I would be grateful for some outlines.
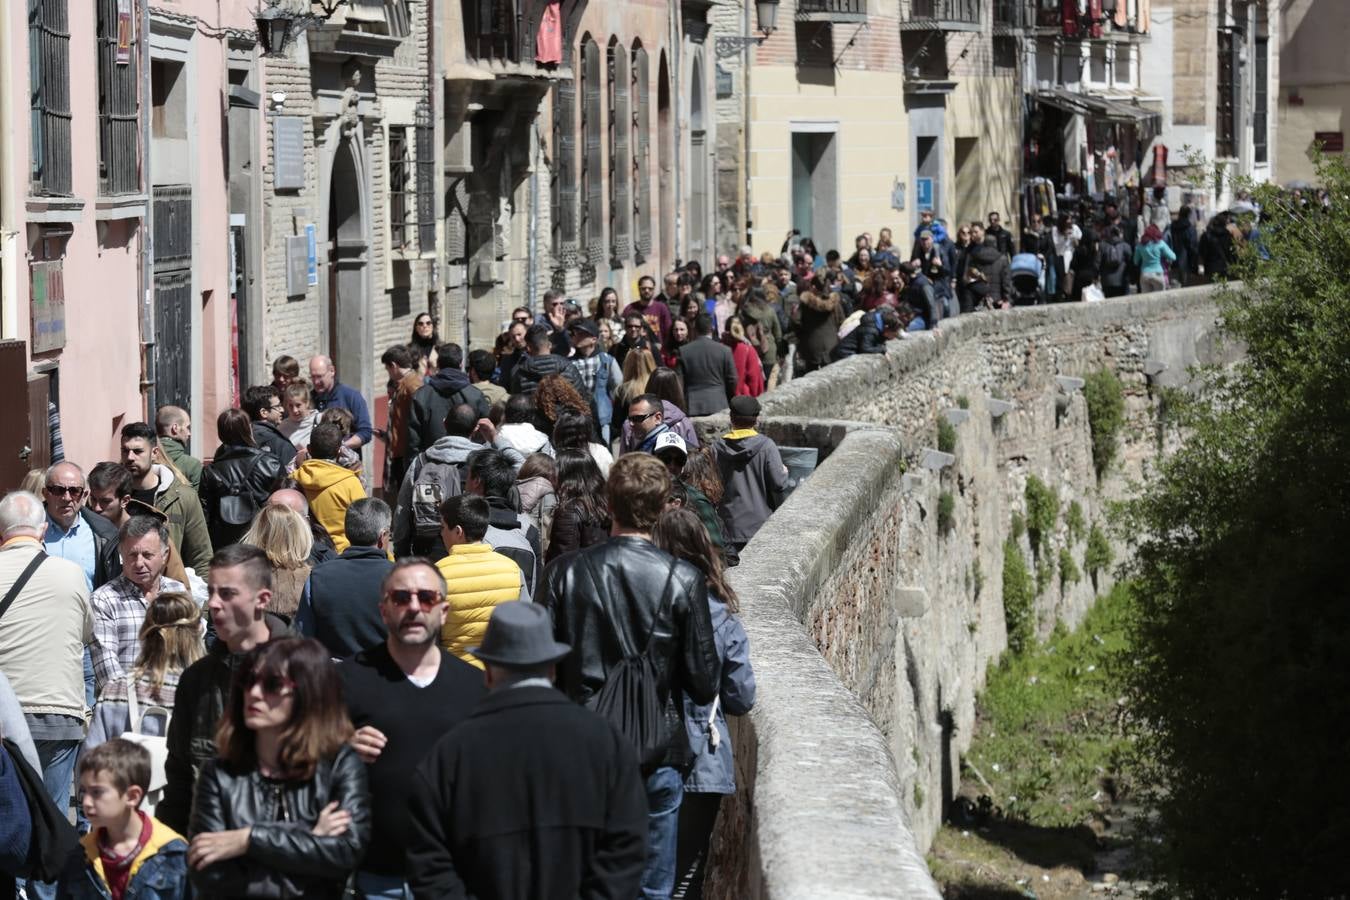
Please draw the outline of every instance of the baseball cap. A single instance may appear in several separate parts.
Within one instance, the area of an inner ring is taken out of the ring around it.
[[[665,431],[659,435],[653,449],[653,455],[661,456],[662,451],[672,449],[676,450],[687,459],[688,454],[686,442],[679,434],[673,431]]]
[[[572,331],[581,331],[592,337],[599,337],[598,327],[594,321],[590,319],[579,319],[567,324],[567,330]]]

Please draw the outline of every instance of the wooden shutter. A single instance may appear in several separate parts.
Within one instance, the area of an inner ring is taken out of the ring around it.
[[[601,71],[598,46],[589,40],[583,47],[582,55],[583,79],[582,104],[584,148],[583,170],[584,178],[584,235],[585,255],[590,265],[597,266],[604,260],[604,240],[603,138],[602,123]]]
[[[611,193],[610,214],[611,236],[611,265],[616,268],[621,268],[630,255],[630,205],[629,186],[631,175],[631,163],[629,155],[631,119],[629,108],[631,88],[627,65],[627,52],[621,45],[613,44],[609,53],[610,69],[609,85],[611,98],[611,164],[610,179]]]
[[[651,253],[652,233],[650,163],[650,130],[648,92],[649,83],[647,55],[644,48],[638,46],[633,53],[633,88],[634,94],[632,108],[636,149],[633,160],[633,207],[634,229],[636,233],[636,262],[641,265]]]

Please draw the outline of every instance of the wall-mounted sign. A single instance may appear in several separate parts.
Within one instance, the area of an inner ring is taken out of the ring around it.
[[[63,349],[66,342],[63,260],[33,261],[30,266],[31,287],[30,296],[31,326],[31,347],[34,354]]]
[[[132,0],[117,0],[117,29],[116,64],[125,65],[131,63],[132,47],[134,40],[135,26],[133,17]]]
[[[305,226],[305,231],[307,259],[307,286],[316,286],[318,282],[317,262],[316,225],[308,222]]]
[[[305,141],[303,117],[294,116],[279,116],[274,118],[273,150],[274,190],[303,190],[305,183],[304,154]]]
[[[1320,144],[1323,152],[1330,153],[1339,153],[1344,151],[1344,132],[1314,132],[1314,144]]]
[[[728,98],[732,96],[734,92],[734,87],[732,73],[724,69],[718,64],[715,73],[716,98],[721,99]]]
[[[920,177],[916,179],[916,208],[920,211],[930,211],[934,209],[934,180],[931,178]]]
[[[287,295],[291,297],[298,297],[306,295],[308,282],[308,240],[303,234],[285,237],[286,259],[286,273]]]
[[[891,205],[893,210],[902,211],[905,209],[906,195],[906,184],[897,180],[893,186],[891,196]]]

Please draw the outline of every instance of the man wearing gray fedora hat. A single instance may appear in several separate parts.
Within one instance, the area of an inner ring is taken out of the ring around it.
[[[637,897],[647,854],[647,800],[634,749],[603,716],[573,702],[553,687],[557,662],[572,652],[569,645],[555,641],[549,612],[533,604],[511,600],[495,607],[481,645],[468,651],[484,662],[488,693],[472,714],[434,746],[417,770],[409,796],[410,840],[407,855],[410,887],[416,900],[469,896],[529,900],[586,896]]]

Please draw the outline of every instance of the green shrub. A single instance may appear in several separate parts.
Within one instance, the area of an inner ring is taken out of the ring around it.
[[[1076,500],[1071,502],[1065,517],[1065,521],[1070,542],[1075,543],[1082,541],[1086,535],[1087,527],[1082,508],[1079,502]]]
[[[945,536],[954,528],[954,521],[955,500],[950,491],[942,491],[939,497],[937,511],[937,524],[939,533]]]
[[[970,403],[969,398],[965,395],[959,395],[956,399],[956,401],[958,408],[965,410],[969,409]]]
[[[1016,510],[1011,514],[1010,525],[1010,531],[1013,538],[1019,540],[1026,532],[1026,522],[1025,518],[1021,512]]]
[[[1032,582],[1023,556],[1016,540],[1009,537],[1003,545],[1003,602],[1005,623],[1008,637],[1008,647],[1013,654],[1019,654],[1033,645],[1035,635],[1034,620],[1034,596]]]
[[[1084,393],[1092,442],[1092,452],[1095,471],[1099,479],[1116,454],[1120,433],[1124,424],[1124,398],[1122,385],[1113,370],[1103,368],[1087,376],[1085,380]]]
[[[954,453],[957,443],[957,435],[955,427],[945,417],[938,419],[937,440],[937,449],[945,453]]]
[[[1053,579],[1055,571],[1055,563],[1054,558],[1051,554],[1047,553],[1037,558],[1035,565],[1036,587],[1037,595],[1042,595]]]
[[[973,564],[973,582],[974,596],[977,600],[981,595],[984,584],[984,578],[978,557]]]
[[[1069,548],[1065,547],[1060,549],[1058,556],[1058,563],[1060,575],[1060,582],[1062,590],[1069,585],[1076,584],[1081,580],[1081,573],[1073,558]]]
[[[1047,547],[1058,516],[1058,499],[1054,491],[1050,488],[1035,475],[1030,475],[1027,481],[1024,493],[1027,506],[1026,526],[1030,539],[1033,553],[1039,558]]]
[[[1097,584],[1098,573],[1111,565],[1114,559],[1114,554],[1111,546],[1105,534],[1099,526],[1094,523],[1088,535],[1087,546],[1084,555],[1084,566],[1093,582],[1094,590]]]

